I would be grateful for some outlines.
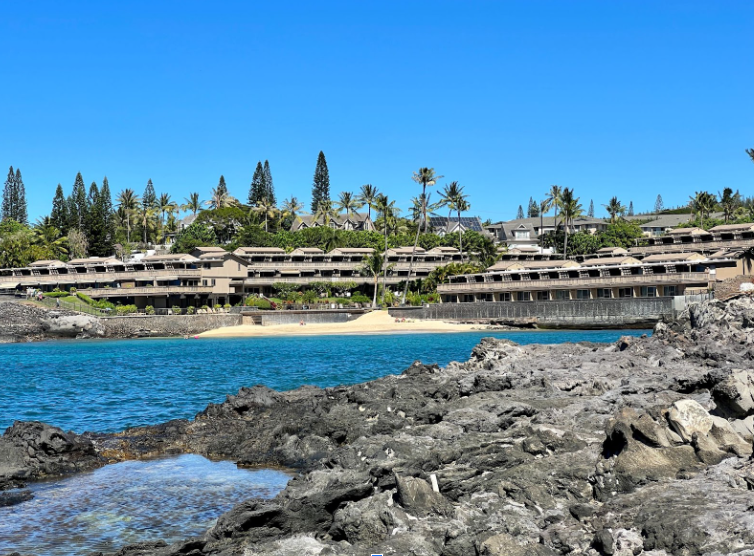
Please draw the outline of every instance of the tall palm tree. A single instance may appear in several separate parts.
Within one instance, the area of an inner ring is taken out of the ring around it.
[[[170,194],[166,193],[161,193],[157,200],[157,208],[161,214],[161,219],[160,223],[163,230],[163,238],[164,240],[165,217],[166,213],[171,213],[176,210],[178,206],[171,198]]]
[[[720,206],[722,210],[725,222],[728,223],[729,219],[733,217],[736,211],[741,205],[741,197],[737,191],[734,195],[732,188],[726,187],[720,195]]]
[[[543,212],[554,209],[554,227],[557,232],[558,222],[557,224],[559,204],[562,193],[562,188],[557,185],[552,185],[550,189],[546,194],[543,204]]]
[[[59,229],[53,226],[49,217],[45,217],[37,221],[33,229],[33,233],[34,243],[50,254],[46,258],[60,259],[68,254],[67,243],[67,238],[63,236]]]
[[[462,238],[463,234],[461,230],[461,213],[470,210],[470,205],[467,200],[468,196],[463,193],[463,187],[459,187],[456,192],[452,200],[452,206],[457,213],[458,219],[459,246],[462,258],[463,258],[463,251]]]
[[[265,232],[269,231],[268,230],[268,217],[273,218],[277,213],[277,209],[274,203],[267,197],[263,197],[262,199],[257,202],[256,206],[251,209],[263,214],[264,220]]]
[[[565,234],[563,258],[567,258],[567,246],[569,230],[569,227],[573,220],[583,214],[583,207],[579,202],[579,198],[573,195],[573,189],[564,188],[560,196],[559,207],[563,216],[565,225]]]
[[[136,209],[140,200],[133,190],[129,188],[126,188],[119,193],[117,200],[118,205],[123,211],[126,218],[127,236],[127,240],[130,244],[131,222],[131,215]]]
[[[212,209],[216,209],[228,207],[237,204],[237,200],[224,190],[218,187],[211,190],[211,198],[203,203]]]
[[[376,202],[379,195],[378,189],[374,186],[370,184],[366,184],[361,186],[359,194],[357,198],[358,202],[362,203],[362,206],[366,206],[368,209],[368,217],[371,221],[371,209],[376,207]]]
[[[364,264],[361,270],[363,274],[374,276],[374,289],[372,307],[376,309],[377,303],[378,281],[383,268],[385,259],[383,255],[376,251],[365,259]]]
[[[321,219],[323,226],[329,227],[330,221],[333,220],[337,221],[338,212],[334,209],[332,201],[329,199],[323,199],[319,202],[312,221],[317,222]]]
[[[622,217],[626,210],[626,207],[622,205],[616,196],[612,197],[607,205],[603,205],[606,209],[610,216],[611,222],[614,225],[618,217]]]
[[[203,201],[200,201],[199,193],[195,192],[191,192],[188,198],[184,198],[185,202],[181,207],[182,211],[183,210],[191,211],[194,216],[196,216],[197,212],[203,209],[200,209],[204,203]]]
[[[292,196],[288,199],[284,200],[281,206],[281,216],[284,218],[288,216],[293,217],[294,221],[300,220],[299,214],[303,211],[304,205],[298,201],[296,197]]]
[[[339,193],[339,200],[334,204],[338,212],[345,211],[347,217],[351,216],[363,205],[353,193],[348,191]]]
[[[690,197],[689,207],[691,208],[692,220],[694,215],[698,216],[700,219],[700,225],[703,229],[705,216],[709,217],[709,216],[714,209],[717,203],[717,199],[715,195],[704,191],[699,191],[692,197]]]
[[[375,200],[375,207],[380,213],[383,220],[384,238],[384,253],[386,258],[388,247],[388,228],[397,226],[397,221],[398,211],[395,206],[395,201],[390,201],[387,195],[381,194]],[[383,274],[383,305],[385,304],[386,290],[387,265],[384,265]]]
[[[451,184],[446,184],[440,194],[440,199],[437,204],[437,208],[447,207],[449,211],[448,218],[447,230],[450,231],[450,222],[453,209],[453,200],[457,197],[460,185],[456,180],[449,183]]]
[[[412,180],[422,186],[422,195],[420,199],[422,203],[422,209],[425,231],[427,233],[427,209],[428,199],[426,189],[435,185],[437,181],[443,177],[435,174],[434,168],[425,167],[421,167],[418,172],[413,172]],[[421,229],[421,221],[418,226],[411,255],[407,278],[402,297],[402,304],[405,304],[407,293],[415,256],[416,249],[418,245],[419,234]]]

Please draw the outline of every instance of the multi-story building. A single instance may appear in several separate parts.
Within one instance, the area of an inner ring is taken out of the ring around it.
[[[339,214],[331,216],[325,224],[322,217],[315,218],[315,215],[301,215],[296,217],[292,223],[290,231],[296,231],[308,228],[326,226],[334,229],[358,231],[374,231],[375,227],[368,213],[358,213],[355,212],[347,214]]]
[[[587,259],[582,262],[571,260],[514,260],[500,261],[483,273],[450,277],[449,283],[437,286],[443,302],[513,302],[671,296],[706,291],[723,279],[743,274],[745,264],[740,252],[722,250],[709,256],[698,253],[670,253],[645,256],[642,260],[623,254]]]
[[[652,254],[672,252],[697,252],[710,255],[723,249],[732,250],[746,250],[754,247],[754,223],[745,224],[732,224],[713,227],[708,231],[698,228],[679,228],[671,230],[661,236],[647,238],[643,245],[629,248],[630,255],[639,257]]]

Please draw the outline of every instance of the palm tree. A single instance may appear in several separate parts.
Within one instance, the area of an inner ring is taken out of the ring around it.
[[[170,195],[166,193],[161,193],[157,201],[157,208],[161,213],[161,219],[160,223],[163,230],[163,238],[164,240],[165,217],[165,213],[171,213],[178,208],[178,205],[172,200]]]
[[[395,206],[395,201],[390,201],[387,195],[381,194],[375,199],[375,207],[380,213],[383,220],[384,236],[384,253],[387,257],[388,243],[388,231],[391,226],[396,228],[398,211]],[[386,290],[387,265],[384,265],[383,274],[383,305],[385,304]]]
[[[422,194],[420,198],[422,208],[424,224],[426,234],[427,228],[427,207],[428,199],[425,188],[434,186],[438,180],[444,177],[436,175],[433,168],[421,167],[418,172],[413,172],[412,180],[417,183],[422,185]],[[419,222],[411,255],[407,278],[402,297],[402,304],[405,304],[405,300],[407,295],[410,278],[412,270],[421,227]]]
[[[339,200],[334,204],[338,212],[345,211],[347,217],[349,217],[357,211],[363,204],[359,202],[358,197],[354,196],[353,193],[347,191],[339,193]]]
[[[298,201],[296,197],[292,196],[288,199],[284,200],[281,206],[281,216],[284,218],[290,215],[296,221],[300,220],[299,212],[300,214],[305,206]]]
[[[708,217],[715,207],[717,203],[716,195],[701,191],[700,192],[696,192],[694,196],[689,198],[690,199],[689,206],[691,208],[692,220],[695,213],[700,219],[700,225],[703,229],[705,215]]]
[[[274,203],[273,203],[266,196],[257,202],[256,207],[251,209],[263,214],[264,218],[265,232],[269,231],[268,230],[268,217],[273,218],[277,214],[277,210]]]
[[[579,198],[573,196],[573,189],[564,188],[560,196],[559,207],[564,218],[565,226],[565,237],[563,258],[565,259],[567,255],[567,247],[569,227],[573,220],[583,214],[583,207],[579,202]]]
[[[128,188],[121,191],[118,196],[117,201],[118,206],[123,212],[126,220],[127,232],[127,240],[130,244],[130,236],[131,230],[130,219],[131,215],[136,209],[140,200],[133,190]]]
[[[470,210],[470,205],[467,200],[468,196],[463,193],[464,188],[453,181],[451,185],[455,184],[455,189],[450,200],[451,206],[457,213],[458,219],[457,221],[458,225],[457,227],[459,235],[459,246],[462,258],[463,256],[462,236],[461,223],[461,213]]]
[[[549,191],[547,192],[546,197],[543,203],[543,212],[554,209],[554,227],[557,232],[558,225],[557,223],[559,204],[562,193],[562,188],[557,185],[552,185]]]
[[[336,218],[338,214],[334,209],[332,201],[329,199],[322,199],[319,203],[316,211],[313,217],[313,221],[317,222],[321,219],[323,226],[329,226],[331,220],[337,221]]]
[[[376,309],[377,303],[378,281],[383,268],[385,259],[383,255],[376,251],[365,259],[362,269],[363,274],[374,276],[374,289],[372,307]]]
[[[611,222],[614,225],[618,217],[622,217],[626,210],[626,207],[622,205],[616,196],[612,197],[607,205],[603,205],[606,209],[610,216]]]
[[[156,207],[150,206],[143,203],[138,206],[138,214],[140,222],[142,226],[143,232],[143,241],[146,245],[148,242],[148,232],[150,224],[152,220],[158,213]]]
[[[59,259],[68,254],[67,243],[67,238],[63,236],[60,230],[51,224],[50,217],[45,217],[37,222],[33,229],[34,243],[49,253],[49,258]]]
[[[753,162],[754,162],[754,149],[745,149],[746,152]]]
[[[201,210],[201,206],[205,203],[200,200],[199,193],[195,192],[191,192],[188,198],[183,198],[186,202],[185,204],[181,205],[181,209],[191,211],[194,216],[196,216],[197,212]]]
[[[212,209],[216,209],[228,207],[237,204],[237,200],[219,187],[211,189],[211,196],[209,200],[204,202],[204,204]]]
[[[450,230],[450,221],[453,208],[453,200],[457,197],[459,190],[459,184],[456,180],[448,184],[446,184],[443,190],[440,194],[440,200],[437,204],[438,208],[447,207],[449,208],[447,230]]]
[[[368,210],[368,217],[371,221],[371,209],[376,207],[376,202],[379,195],[378,190],[376,187],[370,184],[366,184],[361,186],[360,193],[357,198],[358,202],[362,203],[362,206],[367,206]]]
[[[723,214],[725,222],[727,223],[741,205],[741,200],[740,195],[737,191],[734,195],[732,188],[728,187],[724,189],[722,194],[719,194],[720,198],[720,204]]]

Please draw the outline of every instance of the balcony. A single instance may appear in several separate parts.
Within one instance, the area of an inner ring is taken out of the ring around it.
[[[562,289],[580,289],[608,287],[648,286],[670,284],[702,284],[706,285],[710,278],[709,274],[701,272],[685,273],[653,274],[607,277],[527,280],[517,281],[492,281],[465,283],[439,284],[438,293],[533,291],[541,290]]]
[[[76,286],[80,284],[90,284],[96,282],[107,283],[117,281],[153,281],[157,279],[171,277],[200,279],[201,269],[166,269],[164,270],[144,270],[121,272],[104,272],[45,274],[36,275],[32,274],[0,276],[0,283],[20,283],[21,285],[56,284]]]

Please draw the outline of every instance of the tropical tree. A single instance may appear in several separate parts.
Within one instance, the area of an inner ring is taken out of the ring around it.
[[[170,214],[178,208],[178,205],[173,201],[168,193],[161,193],[157,200],[157,208],[161,214],[161,227],[163,231],[163,241],[165,234],[165,217],[166,213]]]
[[[726,223],[733,217],[736,211],[741,205],[741,197],[739,191],[734,194],[732,188],[726,187],[720,195],[720,206],[722,210],[724,219]]]
[[[754,149],[745,149],[746,152],[752,161],[753,163],[754,161]]]
[[[130,187],[121,191],[118,196],[117,200],[118,208],[122,211],[121,216],[125,218],[127,233],[127,240],[130,244],[131,222],[131,216],[138,206],[140,199]]]
[[[447,230],[450,231],[450,222],[453,209],[453,201],[458,196],[460,184],[456,181],[452,181],[444,187],[440,195],[440,200],[437,204],[438,208],[447,207],[448,209],[448,219]]]
[[[378,281],[384,265],[384,255],[376,251],[367,257],[361,270],[363,274],[371,276],[374,278],[374,289],[372,307],[376,309],[377,303]]]
[[[552,185],[550,189],[546,194],[544,202],[544,210],[548,212],[552,209],[554,209],[554,227],[557,231],[558,223],[558,216],[559,204],[562,193],[562,188],[557,185]]]
[[[138,206],[137,213],[142,230],[144,244],[148,243],[149,232],[155,218],[158,213],[158,209],[156,207],[148,205],[143,202]]]
[[[458,226],[457,226],[459,237],[459,247],[462,257],[463,255],[463,245],[462,238],[463,234],[461,228],[461,213],[470,210],[470,205],[467,200],[468,196],[463,193],[464,188],[456,183],[456,188],[452,198],[451,199],[451,206],[457,213],[458,221],[457,219]]]
[[[258,201],[256,207],[251,208],[264,216],[264,226],[265,232],[268,232],[268,218],[274,218],[278,212],[273,202],[269,198],[264,197]]]
[[[347,217],[349,217],[355,213],[363,204],[359,202],[358,197],[354,196],[352,192],[345,191],[339,194],[339,200],[335,203],[335,207],[338,212],[345,211]]]
[[[319,203],[313,217],[315,222],[322,221],[322,226],[329,227],[331,221],[336,219],[338,214],[333,205],[332,201],[328,198],[322,198]]]
[[[304,205],[298,201],[298,200],[295,196],[291,196],[290,198],[283,201],[281,208],[281,217],[283,218],[292,217],[295,222],[301,219],[299,215],[303,210]]]
[[[573,219],[583,215],[583,210],[582,206],[579,202],[579,198],[574,196],[573,189],[564,188],[560,196],[559,207],[564,219],[565,227],[565,237],[563,258],[566,258],[567,251],[569,227],[572,223]]]
[[[614,225],[618,217],[622,217],[626,210],[626,207],[622,205],[616,196],[615,196],[610,199],[609,204],[603,205],[607,211],[610,216],[610,221]]]
[[[50,258],[57,259],[62,259],[68,254],[67,243],[67,238],[63,236],[60,230],[53,225],[50,216],[37,221],[32,231],[35,244],[50,253]]]
[[[366,184],[361,186],[359,194],[357,198],[358,202],[362,203],[362,206],[366,206],[368,209],[368,217],[371,221],[371,209],[375,207],[377,199],[379,195],[378,189],[374,186],[370,184]]]
[[[188,198],[184,198],[185,203],[181,207],[182,210],[191,211],[195,217],[198,212],[203,209],[201,208],[204,201],[200,201],[200,197],[198,192],[191,192]]]
[[[222,187],[225,185],[223,180],[221,185],[211,190],[211,195],[209,200],[205,201],[205,205],[212,209],[226,208],[237,204],[237,200],[228,194],[227,187]]]
[[[388,243],[388,229],[397,227],[397,223],[398,211],[395,206],[395,201],[390,201],[387,195],[381,194],[375,200],[375,207],[379,212],[383,221],[384,241],[384,253],[387,257]],[[385,304],[387,269],[387,265],[383,265],[383,304]]]
[[[708,217],[714,209],[717,203],[716,195],[703,191],[699,191],[692,197],[690,197],[689,205],[691,212],[693,221],[694,214],[699,217],[701,227],[704,227],[704,220],[706,215]]]

